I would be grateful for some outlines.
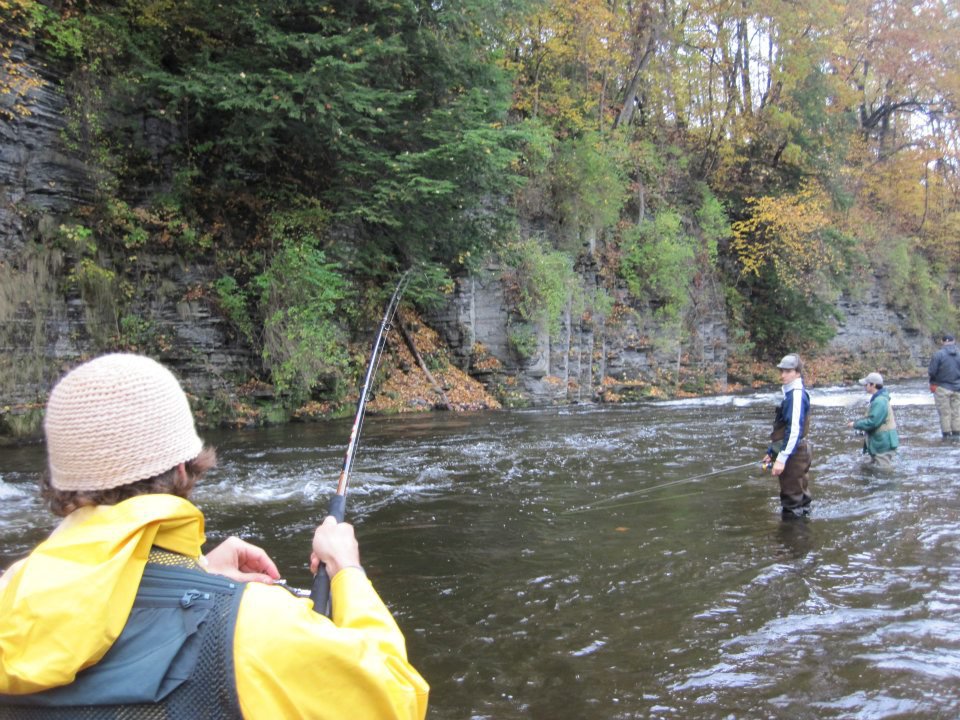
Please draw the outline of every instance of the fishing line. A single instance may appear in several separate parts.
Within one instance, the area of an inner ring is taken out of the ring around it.
[[[562,514],[572,514],[599,509],[608,509],[612,507],[618,507],[621,505],[609,505],[608,503],[615,502],[627,497],[645,494],[668,487],[684,484],[713,476],[747,468],[756,465],[756,460],[740,465],[672,481],[665,482],[654,486],[618,495],[611,498],[606,498],[572,510],[566,511]],[[632,505],[640,503],[628,503]]]
[[[604,506],[601,508],[589,508],[592,509],[602,509],[607,510],[628,507],[656,502],[661,502],[681,498],[701,495],[703,491],[696,491],[694,492],[672,495],[665,497],[644,499],[626,503],[620,503]],[[720,490],[730,490],[735,488],[720,488]]]

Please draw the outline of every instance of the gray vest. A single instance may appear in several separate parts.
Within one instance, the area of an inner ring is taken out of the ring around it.
[[[188,720],[242,718],[236,688],[233,660],[233,636],[243,585],[198,569],[149,563],[146,567],[129,619],[117,641],[97,664],[80,672],[72,684],[28,695],[16,696],[0,695],[0,720]]]

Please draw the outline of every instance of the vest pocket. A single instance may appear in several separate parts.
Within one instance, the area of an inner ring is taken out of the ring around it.
[[[215,588],[234,585],[194,571],[148,565],[128,619],[121,634],[99,662],[79,673],[72,684],[17,698],[17,704],[52,707],[103,706],[150,704],[161,702],[195,673],[203,641],[204,624],[216,605]]]

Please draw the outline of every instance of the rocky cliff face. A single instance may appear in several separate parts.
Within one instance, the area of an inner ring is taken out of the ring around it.
[[[522,358],[510,344],[511,311],[500,268],[490,267],[474,276],[460,279],[446,307],[428,319],[448,343],[453,359],[508,402],[531,405],[614,400],[667,390],[709,391],[725,389],[728,339],[721,293],[707,280],[691,288],[692,302],[681,324],[656,322],[649,308],[632,306],[624,292],[615,295],[613,308],[603,317],[568,308],[558,333],[539,328],[533,352]],[[9,434],[21,414],[36,413],[52,384],[66,368],[101,350],[96,336],[119,317],[86,301],[65,281],[72,259],[53,242],[57,228],[94,201],[94,171],[62,142],[65,106],[57,78],[38,68],[42,83],[28,97],[29,115],[0,116],[0,435]],[[237,386],[256,374],[259,364],[248,348],[233,341],[227,324],[204,293],[214,271],[171,256],[140,256],[130,268],[125,258],[100,258],[100,263],[136,280],[134,297],[129,300],[128,313],[139,320],[137,345],[173,367],[191,393],[203,398],[233,394]],[[846,318],[827,352],[852,357],[890,356],[920,372],[934,345],[883,304],[875,287],[863,299],[842,299],[839,306]],[[581,290],[587,293],[599,285],[597,269],[586,262],[580,269]]]
[[[33,415],[62,371],[103,350],[102,335],[115,334],[120,318],[109,303],[99,308],[84,300],[69,276],[76,259],[56,241],[59,225],[73,221],[94,201],[97,172],[77,152],[69,150],[63,139],[67,106],[60,90],[60,78],[36,63],[31,71],[40,82],[25,99],[26,113],[0,113],[0,436],[28,423],[21,418]],[[133,281],[133,293],[125,313],[139,321],[132,333],[150,352],[175,368],[190,392],[202,397],[225,391],[249,378],[257,364],[248,349],[231,343],[228,326],[206,299],[202,290],[212,278],[210,268],[189,265],[177,257],[140,255],[136,259],[99,257],[97,263]],[[19,58],[30,60],[30,47],[16,46]]]
[[[28,70],[39,82],[26,99],[27,114],[13,113],[0,113],[0,262],[13,262],[37,224],[43,219],[69,213],[78,206],[91,202],[93,198],[93,184],[90,170],[81,159],[64,148],[61,136],[64,126],[65,99],[59,89],[59,79],[37,64]],[[30,48],[19,45],[13,49],[16,59],[29,59]]]
[[[537,405],[619,400],[626,396],[635,397],[659,390],[724,388],[726,384],[726,327],[722,302],[713,292],[713,288],[694,288],[695,301],[687,313],[683,333],[678,325],[654,321],[648,308],[631,308],[625,290],[619,293],[607,318],[584,312],[577,314],[569,303],[558,332],[551,334],[544,328],[538,328],[535,351],[528,357],[520,357],[510,340],[511,304],[507,301],[503,278],[499,267],[489,266],[481,273],[460,279],[448,305],[429,319],[440,331],[457,362],[485,382],[492,391],[509,402]],[[580,291],[584,294],[600,286],[596,267],[580,267]]]
[[[920,375],[924,372],[937,345],[934,340],[913,325],[910,320],[884,302],[877,283],[868,287],[863,295],[857,298],[841,297],[836,306],[844,318],[826,351],[843,357],[860,358],[870,365],[870,359],[889,359],[897,363],[907,371],[912,368]]]
[[[725,385],[726,331],[720,298],[700,291],[684,332],[652,322],[643,308],[630,308],[623,293],[609,318],[567,311],[558,334],[539,328],[533,355],[521,358],[511,346],[508,335],[510,310],[499,269],[491,268],[474,277],[461,279],[446,309],[431,319],[449,344],[457,364],[486,381],[499,395],[519,404],[547,404],[616,399],[647,388],[693,382],[703,388]],[[8,362],[0,364],[0,405],[21,406],[41,403],[49,387],[66,367],[99,351],[96,326],[118,322],[116,317],[101,317],[73,290],[63,288],[72,258],[50,249],[58,227],[95,200],[93,169],[64,147],[65,105],[57,77],[49,76],[29,97],[29,114],[0,120],[0,258],[7,281],[6,293],[0,289],[0,335]],[[143,321],[141,344],[176,370],[190,391],[200,396],[226,392],[256,373],[257,361],[246,348],[231,341],[228,327],[201,291],[213,277],[207,268],[187,265],[174,257],[141,255],[132,268],[121,258],[101,258],[99,262],[139,281],[129,310]],[[580,272],[583,292],[598,286],[597,269],[587,266]],[[44,282],[35,281],[42,266]]]

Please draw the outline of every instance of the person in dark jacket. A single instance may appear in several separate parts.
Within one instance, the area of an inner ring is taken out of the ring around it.
[[[882,374],[876,372],[872,372],[858,381],[871,396],[865,417],[847,425],[865,434],[863,453],[869,456],[868,465],[880,469],[891,469],[900,443],[889,391],[884,387]]]
[[[941,431],[944,439],[956,441],[960,440],[960,355],[953,335],[948,333],[942,336],[942,348],[933,355],[929,367],[929,382],[939,416]]]
[[[778,366],[782,385],[783,399],[777,410],[770,438],[771,443],[762,461],[765,467],[772,464],[771,473],[779,479],[783,518],[797,517],[808,514],[812,498],[810,494],[808,473],[812,460],[811,452],[807,439],[809,424],[810,399],[802,381],[802,361],[798,354],[788,354],[782,358]]]

